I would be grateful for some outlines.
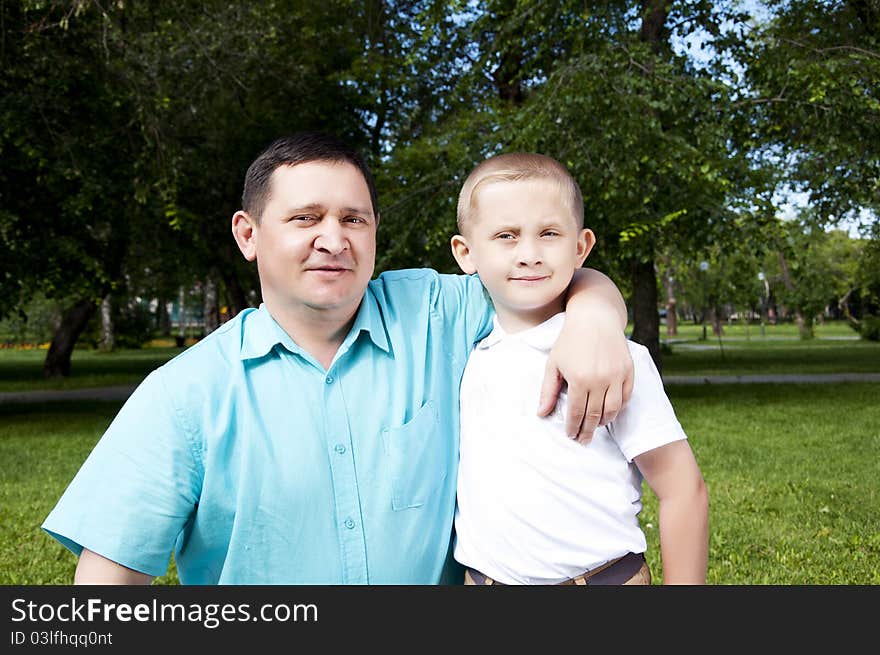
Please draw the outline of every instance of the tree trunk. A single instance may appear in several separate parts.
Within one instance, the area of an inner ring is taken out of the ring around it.
[[[811,318],[808,324],[803,315],[801,307],[794,307],[795,321],[798,327],[800,339],[806,340],[813,338],[812,320]],[[778,252],[782,275],[783,282],[786,288],[790,291],[794,291],[794,284],[791,278],[785,257],[781,249]]]
[[[717,337],[723,336],[723,328],[721,320],[722,313],[719,308],[713,305],[710,309],[710,321],[712,326],[713,334]]]
[[[640,39],[645,42],[650,44],[655,54],[660,54],[668,36],[668,32],[665,25],[668,14],[668,0],[642,0],[642,21],[640,27]]]
[[[674,280],[672,275],[667,274],[666,279],[667,302],[666,303],[666,330],[667,336],[677,336],[677,320],[676,309],[677,303],[674,292]]]
[[[631,270],[633,289],[633,305],[634,327],[631,339],[647,347],[658,370],[662,372],[662,360],[659,337],[659,322],[657,280],[654,262],[654,248],[652,244],[651,254],[647,261],[633,260]],[[658,55],[664,50],[667,33],[665,26],[668,12],[668,0],[643,0],[641,7],[640,39],[649,44],[654,54]],[[646,71],[652,71],[654,62],[646,61]]]
[[[206,336],[215,330],[219,327],[220,321],[219,312],[217,283],[213,277],[210,276],[205,279],[204,294],[204,330]]]
[[[229,308],[229,317],[232,318],[238,315],[243,310],[250,306],[243,288],[238,278],[232,270],[227,271],[221,271],[221,276],[225,287],[227,303]]]
[[[632,340],[647,347],[658,369],[662,371],[662,363],[659,339],[659,323],[657,282],[653,259],[646,262],[633,260],[631,267],[633,290],[633,298],[632,302],[634,321]]]
[[[184,347],[186,342],[186,330],[185,291],[183,286],[179,286],[178,309],[178,333],[176,336],[176,347]]]
[[[109,352],[114,349],[115,341],[115,333],[112,314],[113,303],[111,294],[106,294],[102,300],[101,305],[101,313],[102,333],[100,349],[105,352]]]
[[[167,300],[164,298],[159,298],[157,305],[157,322],[160,335],[164,337],[170,337],[171,333],[171,321],[167,305]]]
[[[96,303],[89,299],[82,299],[63,314],[61,322],[54,335],[44,363],[43,374],[45,378],[60,377],[67,377],[70,373],[72,352],[80,335],[97,309]]]

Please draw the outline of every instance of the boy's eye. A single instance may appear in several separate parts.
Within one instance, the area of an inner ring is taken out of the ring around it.
[[[543,233],[542,236],[553,237],[559,236],[558,232],[552,230],[548,230]]]
[[[496,234],[496,239],[502,239],[506,240],[513,239],[516,237],[511,233],[501,233],[497,235]]]

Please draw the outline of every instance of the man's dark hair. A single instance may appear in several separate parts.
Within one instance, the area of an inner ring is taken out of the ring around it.
[[[353,165],[362,173],[369,190],[374,216],[378,220],[379,215],[378,198],[372,174],[368,166],[358,152],[333,135],[321,132],[309,131],[281,137],[275,140],[260,153],[248,168],[245,179],[242,197],[242,206],[245,211],[259,221],[269,196],[271,176],[278,167],[317,161],[340,163],[345,162]]]

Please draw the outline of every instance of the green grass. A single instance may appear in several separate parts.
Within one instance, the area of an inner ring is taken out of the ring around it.
[[[663,375],[729,375],[797,373],[810,374],[821,373],[880,372],[880,343],[867,341],[823,341],[813,340],[808,342],[795,341],[745,342],[722,342],[720,348],[717,342],[688,343],[672,344],[670,353],[663,354]]]
[[[877,483],[880,448],[880,384],[845,384],[827,385],[738,385],[670,387],[669,395],[696,454],[710,493],[710,546],[708,580],[709,584],[880,584],[880,494]],[[661,576],[656,498],[648,490],[641,519],[649,540],[649,563],[656,578]]]
[[[707,341],[700,341],[701,326],[687,323],[679,325],[679,336],[667,339],[663,326],[661,337],[671,351],[664,354],[663,373],[673,375],[738,375],[758,373],[803,373],[880,372],[880,343],[861,340],[844,322],[830,322],[816,327],[817,339],[802,341],[797,337],[797,327],[791,324],[766,326],[766,338],[761,338],[758,326],[733,325],[725,327],[726,333],[720,344],[710,331]],[[0,392],[13,392],[30,390],[59,390],[106,386],[138,384],[150,372],[182,351],[167,340],[160,345],[134,349],[122,349],[109,353],[79,348],[73,354],[71,375],[67,378],[46,380],[42,376],[42,367],[46,349],[0,348]]]
[[[50,537],[39,527],[119,409],[121,403],[81,402],[58,402],[49,404],[0,404],[0,510],[0,584],[26,585],[71,584],[76,563],[76,557]],[[172,565],[167,575],[157,580],[157,584],[177,583],[176,573]]]
[[[42,367],[47,351],[42,349],[21,349],[7,348],[0,350],[0,392],[35,390],[71,389],[120,385],[133,385],[139,383],[148,373],[180,353],[183,349],[172,347],[152,347],[140,349],[121,349],[111,353],[84,349],[75,349],[71,362],[71,374],[68,378],[47,380],[42,377]]]
[[[711,385],[669,387],[670,397],[697,456],[710,492],[710,551],[708,581],[713,584],[880,584],[880,497],[877,480],[880,445],[880,384],[851,383],[830,385]],[[0,584],[65,584],[71,582],[76,559],[38,527],[118,409],[119,403],[58,403],[49,405],[0,405]],[[647,490],[642,520],[649,541],[648,557],[656,580],[662,575],[659,553],[656,498]],[[167,575],[157,580],[156,584],[176,584],[177,578],[173,563]]]
[[[798,328],[795,323],[781,323],[774,325],[765,324],[763,337],[760,324],[748,324],[737,322],[729,324],[724,322],[722,339],[747,339],[756,341],[778,339],[793,339],[800,340]],[[843,337],[856,339],[860,336],[844,321],[828,321],[814,326],[814,334],[817,339]],[[667,336],[665,324],[661,325],[660,332],[661,339],[682,339],[695,340],[701,338],[703,329],[701,324],[695,324],[691,322],[679,321],[677,328],[678,335],[672,336]],[[710,341],[718,338],[713,334],[711,325],[707,323],[707,336]]]

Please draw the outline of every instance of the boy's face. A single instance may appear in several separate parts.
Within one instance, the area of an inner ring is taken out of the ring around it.
[[[464,226],[465,235],[456,235],[452,240],[453,253],[464,273],[477,273],[492,298],[499,320],[506,329],[524,329],[537,325],[563,309],[565,293],[575,270],[581,266],[593,245],[595,238],[591,230],[580,228],[568,204],[564,201],[558,184],[552,180],[535,179],[514,182],[506,181],[491,182],[478,187],[475,206]]]

